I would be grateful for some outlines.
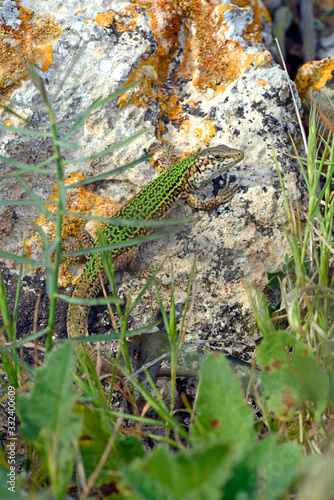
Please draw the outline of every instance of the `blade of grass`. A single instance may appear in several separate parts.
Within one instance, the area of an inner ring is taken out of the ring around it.
[[[0,205],[6,205],[10,206],[15,205],[19,206],[30,205],[35,205],[39,207],[45,205],[56,204],[56,202],[55,201],[47,200],[0,200]]]
[[[84,52],[84,48],[83,46],[79,47],[79,48],[70,65],[66,71],[57,88],[53,97],[53,101],[55,102],[69,77],[73,72],[76,65],[79,59],[83,53]],[[81,71],[78,77],[78,81],[80,81],[82,72]]]
[[[71,216],[88,220],[92,220],[104,224],[104,223],[122,226],[139,227],[147,227],[152,228],[170,226],[174,226],[177,224],[182,224],[194,221],[197,219],[192,217],[177,219],[151,220],[142,220],[128,219],[101,217],[93,215],[83,214],[78,212],[66,211],[65,210],[64,215]]]
[[[4,130],[8,132],[16,133],[21,135],[39,137],[52,137],[52,134],[48,132],[39,132],[34,130],[11,127],[4,125],[1,121],[0,124],[0,130]]]
[[[0,94],[0,99],[3,100],[7,101],[9,104],[24,108],[29,108],[38,111],[42,112],[46,112],[47,110],[48,109],[44,106],[33,105],[33,104],[25,102],[21,102],[5,96]]]
[[[64,343],[62,342],[79,343],[109,341],[120,340],[122,337],[122,333],[112,333],[110,334],[106,334],[92,335],[79,337],[56,339],[54,343]],[[123,335],[127,338],[138,336],[147,331],[147,329],[153,328],[157,326],[160,322],[155,322],[146,326],[131,330],[126,330]],[[64,300],[64,296],[58,296]],[[107,304],[104,301],[103,305]],[[95,303],[91,305],[96,305]]]
[[[63,165],[71,164],[71,165],[75,164],[84,163],[92,160],[106,155],[115,150],[125,146],[126,145],[132,141],[136,139],[147,132],[149,132],[153,129],[149,128],[146,128],[134,134],[130,137],[121,141],[120,141],[112,146],[98,153],[92,155],[88,157],[75,159],[76,160],[64,160]]]
[[[7,346],[1,346],[0,349],[0,353],[3,353],[17,348],[23,345],[23,346],[28,342],[30,342],[38,338],[47,333],[47,328],[44,329],[29,335],[18,341],[14,342]]]
[[[66,186],[67,189],[74,188],[93,183],[94,182],[100,181],[110,176],[111,175],[115,175],[122,172],[127,170],[147,160],[154,155],[152,154],[148,154],[132,162],[121,167],[110,170],[100,175],[92,177],[83,181],[73,184]]]
[[[77,116],[77,120],[75,124],[65,136],[62,140],[68,140],[76,131],[84,121],[92,112],[100,107],[105,105],[111,102],[129,90],[137,85],[140,81],[135,81],[137,82],[132,83],[115,92],[111,95],[104,99],[101,97],[97,98],[86,110]],[[64,126],[63,123],[59,125]],[[62,122],[65,123],[67,122]]]
[[[146,291],[148,289],[158,273],[166,262],[167,257],[165,257],[157,269],[153,273],[149,280],[147,282],[141,290],[133,301],[130,307],[129,308],[129,316],[133,310],[137,305],[142,297]]]
[[[35,261],[35,260],[24,257],[6,252],[2,251],[0,251],[0,257],[17,262],[24,264],[30,265],[34,267],[39,267],[43,266],[43,262],[39,261]]]
[[[49,204],[54,204],[56,203],[55,202],[50,200],[46,200],[44,201],[39,199],[35,194],[23,180],[19,175],[17,178],[20,183],[32,201],[34,201],[36,205],[46,218],[50,220],[51,221],[55,221],[58,219],[46,209],[44,205]],[[60,190],[59,188],[59,192],[60,194]],[[59,203],[59,200],[57,203],[55,204]]]
[[[123,248],[133,246],[151,241],[172,235],[177,233],[181,231],[181,229],[172,229],[174,230],[163,231],[149,235],[131,239],[127,241],[122,241],[112,244],[104,246],[99,246],[76,251],[70,252],[63,254],[64,257],[79,255],[85,255],[107,251],[113,250],[119,248]]]
[[[57,294],[57,297],[65,301],[65,302],[82,305],[89,306],[105,305],[110,303],[113,304],[120,303],[123,302],[119,299],[115,297],[98,297],[93,299],[89,299],[77,298],[61,294]]]
[[[277,38],[275,38],[275,40],[281,59],[287,78],[288,83],[290,90],[291,95],[294,103],[297,119],[299,124],[301,133],[303,140],[305,151],[308,152],[308,143],[303,125],[301,119],[298,107],[292,87],[290,80],[290,78],[287,70],[282,52],[280,46],[279,42]]]

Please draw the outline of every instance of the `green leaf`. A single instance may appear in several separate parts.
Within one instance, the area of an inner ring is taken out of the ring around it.
[[[21,432],[24,437],[30,441],[38,441],[41,431],[46,430],[61,435],[66,423],[71,420],[69,413],[73,407],[77,397],[72,385],[72,373],[74,366],[74,356],[72,348],[69,344],[64,344],[56,349],[49,355],[43,368],[36,369],[35,374],[35,384],[32,389],[30,395],[18,395],[18,412],[22,422]]]
[[[35,370],[35,384],[32,388],[30,395],[19,395],[17,399],[17,409],[21,422],[21,433],[24,438],[32,443],[40,458],[40,466],[48,474],[52,487],[54,498],[64,498],[73,474],[75,452],[74,443],[81,426],[81,420],[78,416],[73,414],[73,407],[77,399],[77,395],[72,385],[74,364],[74,356],[72,348],[69,344],[64,344],[50,353],[43,368]]]
[[[73,126],[69,131],[64,138],[64,140],[68,140],[78,129],[83,123],[87,117],[91,115],[94,110],[109,103],[118,98],[118,97],[137,85],[141,81],[137,81],[122,88],[107,97],[103,99],[102,96],[98,97],[86,110],[79,114],[74,118],[76,118],[75,122]],[[62,123],[56,126],[62,126],[66,125],[71,121],[67,121]]]
[[[159,321],[139,328],[131,330],[126,330],[123,334],[119,333],[104,334],[96,335],[91,335],[83,337],[66,338],[60,339],[56,339],[55,342],[63,343],[64,342],[74,343],[83,342],[111,341],[118,340],[123,336],[128,338],[140,335],[143,333],[145,333],[159,324]]]
[[[0,205],[9,205],[7,206],[15,205],[19,206],[19,205],[23,206],[28,205],[35,205],[41,207],[45,205],[50,204],[56,205],[56,202],[51,200],[0,200]]]
[[[267,272],[269,281],[267,281],[269,282],[265,285],[273,291],[276,291],[280,289],[280,282],[279,277],[283,276],[282,275],[282,273],[278,273],[275,275],[272,274],[271,277],[269,277],[270,273],[268,273]]]
[[[203,362],[200,374],[200,380],[198,390],[198,394],[195,408],[198,415],[192,427],[192,440],[195,445],[204,441],[230,443],[238,448],[242,447],[256,436],[253,426],[253,419],[252,410],[246,406],[241,388],[237,379],[224,356],[217,354],[210,354]]]
[[[236,500],[240,498],[255,499],[264,498],[267,500],[278,500],[294,486],[296,482],[304,473],[304,465],[307,460],[303,456],[301,449],[297,443],[285,443],[277,445],[277,435],[273,434],[260,441],[254,441],[246,450],[241,460],[235,465],[231,479],[229,480],[223,490],[223,497],[232,500]]]
[[[130,239],[125,241],[119,241],[110,245],[98,246],[81,250],[72,251],[67,253],[63,253],[63,257],[73,256],[80,255],[85,255],[97,253],[105,251],[109,251],[113,250],[117,248],[123,248],[137,245],[165,237],[176,233],[181,231],[181,229],[172,229],[170,230],[162,231],[157,233],[151,234],[147,234],[143,236],[135,238]]]
[[[262,370],[261,379],[268,395],[268,406],[279,419],[288,420],[292,418],[297,407],[307,401],[312,401],[316,406],[316,419],[320,420],[328,402],[329,392],[329,378],[319,365],[310,347],[283,331],[277,331],[264,338],[257,352],[257,360]]]
[[[10,104],[14,106],[18,106],[24,108],[29,108],[42,112],[48,111],[46,107],[41,105],[39,107],[37,104],[37,106],[30,103],[25,102],[21,102],[7,97],[3,95],[0,95],[0,99],[3,100],[7,101]]]
[[[150,227],[154,228],[158,227],[173,226],[177,224],[181,224],[195,221],[197,219],[193,217],[188,217],[177,219],[150,220],[125,219],[108,217],[103,217],[92,215],[85,214],[77,212],[68,211],[64,211],[64,215],[72,216],[77,218],[81,218],[87,220],[92,220],[96,222],[111,224],[122,226],[139,227]],[[65,255],[71,255],[69,253]]]
[[[5,126],[4,124],[0,122],[0,130],[4,130],[10,132],[18,133],[18,134],[30,136],[45,137],[52,137],[52,133],[46,132],[39,132],[34,130],[18,128]]]
[[[114,431],[109,418],[102,412],[93,408],[77,404],[74,412],[81,417],[83,421],[83,425],[79,441],[79,445],[87,479],[91,475],[99,462],[108,442],[113,435]],[[114,476],[110,472],[117,471],[126,464],[137,458],[143,457],[144,453],[143,447],[139,439],[134,436],[123,438],[120,433],[116,432],[114,442],[112,448],[95,484],[98,486],[104,483],[109,483]]]
[[[110,147],[105,149],[100,152],[87,157],[63,161],[63,165],[69,164],[73,164],[84,163],[92,160],[106,155],[115,150],[123,147],[134,140],[147,132],[151,131],[151,128],[143,129],[129,137],[116,143]]]
[[[12,475],[10,475],[10,471],[6,469],[0,464],[0,496],[1,500],[20,500],[26,497],[26,492],[22,491],[18,491],[18,484],[17,486],[18,478],[18,473],[17,469],[13,475],[13,468],[12,471]],[[17,467],[12,465],[15,469]]]
[[[274,314],[273,313],[280,309],[281,305],[281,301],[279,301],[273,306],[271,303],[267,304],[267,306],[266,307],[270,317]]]
[[[156,449],[143,461],[137,461],[130,467],[125,470],[125,478],[137,495],[133,498],[147,500],[180,500],[184,499],[195,500],[221,500],[221,489],[229,477],[231,469],[233,463],[229,455],[229,446],[221,444],[211,444],[191,451],[187,450],[180,452],[175,455],[161,447]]]
[[[111,175],[115,175],[119,173],[129,169],[147,160],[153,156],[153,153],[144,156],[127,164],[122,166],[122,167],[115,168],[97,176],[91,177],[80,182],[66,186],[66,189],[71,189],[96,182],[104,179],[110,176]]]

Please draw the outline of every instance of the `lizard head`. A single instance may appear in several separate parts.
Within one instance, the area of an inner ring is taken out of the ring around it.
[[[197,189],[209,181],[221,175],[230,168],[244,159],[244,153],[240,150],[231,148],[224,145],[208,148],[207,148],[191,155],[192,165],[192,172],[188,180],[188,183],[192,189]]]

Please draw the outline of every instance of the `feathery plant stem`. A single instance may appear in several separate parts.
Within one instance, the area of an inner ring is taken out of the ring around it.
[[[57,130],[55,122],[55,116],[50,104],[47,100],[45,103],[48,109],[51,125],[54,146],[57,166],[58,188],[59,194],[57,204],[57,211],[58,215],[56,223],[56,238],[55,261],[53,271],[52,288],[50,298],[50,306],[48,322],[48,330],[46,342],[46,353],[52,348],[52,331],[54,322],[56,306],[57,295],[58,273],[60,265],[61,255],[61,235],[63,214],[66,209],[66,196],[63,178],[63,173],[61,155],[58,140]]]

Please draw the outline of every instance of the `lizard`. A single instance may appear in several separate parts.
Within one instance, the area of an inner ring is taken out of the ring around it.
[[[128,202],[119,209],[113,217],[115,219],[125,219],[141,221],[154,220],[160,220],[166,216],[176,201],[183,198],[194,208],[200,210],[212,210],[231,199],[238,188],[226,189],[219,192],[217,196],[203,201],[192,193],[209,181],[217,177],[244,159],[243,151],[222,145],[214,147],[210,147],[191,154],[163,171],[157,178],[152,181]],[[83,299],[91,299],[96,297],[102,289],[101,280],[106,281],[106,274],[104,270],[101,255],[94,253],[88,256],[86,265],[74,290],[72,297]],[[107,244],[126,241],[152,232],[153,228],[134,226],[123,226],[115,224],[106,224],[102,230]],[[67,318],[67,333],[69,338],[86,335],[86,324],[89,312],[91,306],[69,303]],[[129,248],[124,247],[117,249],[111,250],[114,271],[125,267],[131,262],[132,254]],[[112,373],[115,367],[110,358],[102,353],[100,369],[103,374]],[[91,343],[85,343],[86,351],[95,365],[98,357],[97,351]],[[92,246],[100,246],[97,239]],[[79,343],[75,349],[82,349]],[[120,375],[119,370],[115,372]]]

